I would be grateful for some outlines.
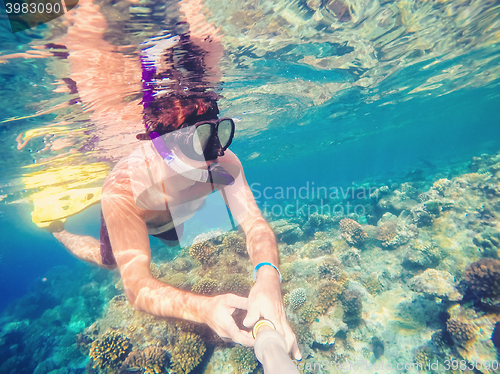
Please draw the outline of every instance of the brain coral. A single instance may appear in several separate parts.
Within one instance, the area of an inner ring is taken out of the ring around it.
[[[110,330],[104,334],[101,338],[94,341],[91,346],[89,355],[93,360],[93,368],[104,369],[108,371],[112,371],[120,366],[132,349],[129,339],[122,334],[114,330]]]
[[[230,360],[232,365],[236,370],[237,374],[248,374],[254,371],[257,366],[257,361],[254,354],[252,349],[245,347],[241,346],[237,346],[231,349]]]
[[[500,297],[500,261],[492,258],[483,258],[468,266],[465,272],[465,279],[469,294],[472,296],[480,298],[495,298]]]
[[[247,252],[246,249],[246,243],[245,239],[234,233],[231,233],[224,238],[222,244],[225,250],[239,254],[244,254]]]
[[[123,363],[121,369],[121,373],[129,373],[132,371],[140,370],[144,374],[160,374],[165,373],[165,370],[167,362],[167,352],[164,348],[149,346],[143,350],[131,352]]]
[[[306,292],[304,288],[296,288],[290,293],[289,298],[289,302],[293,310],[299,309],[305,302],[307,297]]]
[[[212,256],[216,251],[216,247],[212,244],[208,242],[200,242],[193,244],[190,248],[190,255],[195,258],[199,261],[204,265],[208,264],[211,260]]]
[[[180,336],[174,347],[171,358],[172,368],[172,373],[177,374],[186,374],[191,372],[200,362],[206,350],[206,348],[202,340],[198,335],[191,333],[185,333]]]
[[[340,228],[343,236],[346,241],[350,244],[355,246],[360,245],[365,241],[367,235],[362,229],[360,224],[353,220],[348,218],[345,218],[340,221]]]

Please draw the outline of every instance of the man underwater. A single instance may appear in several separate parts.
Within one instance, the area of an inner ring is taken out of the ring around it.
[[[163,68],[175,59],[167,52],[158,58],[153,46],[143,65],[143,120],[147,132],[136,137],[144,142],[137,151],[119,161],[107,178],[102,188],[102,222],[100,243],[93,237],[73,235],[60,227],[52,233],[68,250],[81,259],[109,269],[118,267],[123,280],[126,296],[134,308],[161,317],[174,317],[207,324],[223,339],[250,346],[255,342],[251,334],[238,328],[232,316],[236,309],[248,310],[243,324],[250,328],[262,317],[273,322],[276,328],[285,338],[289,349],[297,360],[301,358],[295,337],[287,322],[280,290],[281,277],[277,268],[279,260],[275,235],[260,213],[244,175],[240,160],[228,149],[234,135],[234,122],[228,118],[218,119],[217,95],[201,88],[206,82],[196,85],[179,83],[178,68]],[[208,297],[177,289],[153,278],[150,272],[151,253],[148,235],[155,235],[167,243],[175,242],[182,231],[182,223],[194,215],[214,189],[219,190],[232,214],[245,233],[248,253],[254,267],[256,281],[247,298],[229,294]],[[168,42],[197,52],[206,68],[210,63],[199,47],[210,38],[197,38],[195,32],[190,35],[172,38]],[[197,71],[191,58],[184,67],[191,71]],[[182,1],[185,7],[191,1]]]

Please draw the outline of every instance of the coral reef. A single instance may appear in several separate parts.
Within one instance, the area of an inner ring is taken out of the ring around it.
[[[181,273],[175,273],[171,275],[167,275],[159,279],[163,282],[176,288],[181,288],[185,285],[188,280],[188,278],[185,274]]]
[[[303,288],[297,288],[290,292],[288,300],[289,300],[289,304],[293,310],[296,310],[303,306],[307,298],[306,290]]]
[[[227,274],[223,279],[219,287],[220,293],[232,293],[244,297],[248,297],[251,288],[251,284],[249,282],[247,278],[242,275],[238,274]]]
[[[317,287],[318,293],[317,306],[317,310],[322,313],[324,313],[338,300],[344,289],[345,285],[345,279],[341,280],[343,281],[326,280],[319,283]]]
[[[254,354],[253,350],[249,348],[241,346],[237,346],[231,349],[230,358],[230,363],[234,368],[237,374],[247,374],[252,373],[258,364]]]
[[[495,299],[500,297],[500,260],[489,258],[483,258],[467,266],[465,273],[465,279],[468,295],[474,298],[490,298]]]
[[[441,271],[433,269],[428,269],[421,274],[411,279],[410,286],[414,291],[423,293],[433,297],[437,297],[454,301],[462,300],[462,295],[457,290],[454,284],[454,277],[446,271]]]
[[[355,246],[359,246],[363,244],[367,236],[367,235],[363,230],[360,224],[353,220],[349,218],[345,218],[340,221],[340,227],[342,235],[347,242],[351,245]]]
[[[362,283],[366,289],[371,295],[375,295],[381,292],[382,288],[382,285],[378,279],[377,273],[375,272],[374,272],[369,275],[365,277],[362,279]]]
[[[342,269],[342,265],[338,259],[331,257],[329,257],[322,260],[318,266],[318,274],[320,279],[327,279],[334,280],[338,278],[343,274]]]
[[[474,338],[476,334],[474,327],[470,323],[464,322],[457,318],[450,318],[446,324],[446,330],[457,344],[462,345],[466,343]]]
[[[142,350],[138,351],[132,351],[121,365],[120,374],[126,374],[135,371],[139,371],[144,374],[161,374],[166,373],[166,369],[168,358],[166,348],[149,346]]]
[[[417,350],[415,354],[415,363],[419,364],[420,365],[424,368],[428,365],[428,363],[434,359],[434,356],[431,349],[427,346],[422,346],[417,349]]]
[[[407,243],[412,238],[416,237],[418,234],[418,229],[414,224],[401,221],[395,216],[388,212],[381,217],[377,224],[376,238],[380,241],[383,247],[389,249],[394,249]]]
[[[319,316],[320,315],[320,311],[315,307],[312,304],[306,303],[299,311],[298,315],[300,320],[310,323],[314,322]]]
[[[284,219],[270,222],[270,226],[277,236],[278,240],[288,244],[292,244],[300,240],[303,236],[303,232],[300,228],[298,224],[294,223],[291,223]]]
[[[91,344],[93,343],[93,339],[87,335],[83,334],[77,334],[75,340],[76,345],[79,350],[83,355],[88,356],[90,351]]]
[[[334,221],[329,216],[316,213],[310,215],[308,220],[306,222],[302,227],[302,230],[307,233],[313,234],[318,231],[324,231],[331,227]]]
[[[179,257],[174,261],[172,265],[172,269],[176,271],[187,271],[191,269],[192,267],[192,263],[187,259],[183,257]]]
[[[384,247],[388,247],[392,246],[392,242],[396,239],[397,235],[397,222],[395,221],[387,221],[382,224],[382,225],[378,227],[377,232],[377,239],[381,241]]]
[[[498,252],[500,252],[500,231],[499,231],[492,227],[486,227],[483,231],[475,235],[473,242],[484,252],[487,257],[494,257],[494,256],[498,257]]]
[[[235,233],[230,233],[230,234],[226,236],[223,240],[222,244],[225,250],[241,255],[246,254],[247,252],[245,239]]]
[[[172,352],[171,363],[171,369],[173,374],[188,374],[200,363],[202,358],[205,353],[206,349],[205,345],[200,337],[193,333],[183,333],[178,339]]]
[[[216,293],[218,285],[217,281],[214,280],[209,278],[201,278],[193,285],[192,290],[195,293],[203,295],[213,295]]]
[[[163,275],[159,267],[155,263],[151,262],[150,265],[150,272],[153,277],[153,278],[158,279],[162,277]]]
[[[500,156],[494,161],[481,155],[480,172],[457,176],[461,170],[448,170],[432,178],[426,175],[412,183],[390,183],[377,189],[366,201],[336,198],[324,202],[332,205],[354,200],[365,208],[364,214],[295,216],[271,222],[279,240],[286,312],[306,360],[342,363],[360,360],[381,363],[413,362],[418,365],[448,359],[471,362],[497,361],[500,342],[498,260],[500,193]],[[115,296],[116,274],[96,270],[66,292],[71,274],[49,277],[35,288],[37,292],[17,303],[0,319],[0,372],[40,374],[62,372],[82,372],[89,355],[94,356],[87,366],[87,373],[219,373],[260,373],[250,349],[226,344],[206,325],[160,318],[135,310],[123,295]],[[162,281],[182,289],[208,295],[228,292],[247,297],[252,285],[250,259],[237,253],[244,253],[244,240],[238,233],[221,233],[216,237],[212,234],[198,237],[197,244],[167,255],[152,243],[151,273]],[[100,347],[111,331],[127,338],[130,354],[120,356]],[[246,312],[238,309],[233,316],[239,327]],[[316,199],[303,199],[304,203],[317,204]],[[368,180],[364,188],[372,190],[372,182]]]
[[[203,265],[208,265],[211,261],[213,256],[217,250],[215,246],[209,242],[201,242],[193,244],[190,248],[189,252],[191,256],[199,261]]]
[[[341,299],[344,312],[343,320],[348,324],[355,325],[359,323],[362,317],[363,306],[362,302],[361,295],[358,291],[354,290],[345,290],[342,294]]]
[[[103,335],[103,336],[92,343],[89,355],[92,358],[93,362],[92,366],[108,372],[114,370],[120,366],[132,349],[132,346],[129,341],[129,338],[114,330],[110,330]]]

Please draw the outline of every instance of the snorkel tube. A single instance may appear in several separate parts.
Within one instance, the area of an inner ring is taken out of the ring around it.
[[[285,339],[279,332],[275,330],[274,324],[268,320],[264,319],[257,322],[254,326],[252,332],[255,339],[254,351],[257,358],[262,364],[265,374],[300,374],[296,366],[287,354],[287,347]]]

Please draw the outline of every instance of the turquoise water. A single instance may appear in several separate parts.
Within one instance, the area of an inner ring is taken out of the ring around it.
[[[493,340],[493,327],[500,319],[498,300],[472,300],[462,285],[467,267],[482,258],[498,259],[498,240],[489,247],[474,237],[500,231],[498,156],[500,149],[500,101],[499,78],[500,7],[495,2],[367,1],[247,1],[203,1],[208,21],[221,28],[224,53],[220,61],[220,113],[236,119],[236,136],[230,148],[241,160],[249,184],[267,220],[278,235],[282,265],[294,274],[282,285],[285,296],[303,287],[312,306],[319,296],[313,288],[325,280],[313,269],[332,256],[339,259],[350,283],[338,301],[315,319],[307,319],[304,308],[287,309],[307,362],[347,362],[360,359],[385,365],[418,361],[419,351],[441,367],[431,372],[446,372],[445,360],[464,360],[468,363],[500,361]],[[0,4],[0,234],[0,282],[2,286],[0,336],[0,373],[71,373],[98,372],[88,365],[89,343],[74,343],[77,334],[97,340],[111,327],[128,334],[135,348],[143,349],[150,344],[168,346],[170,356],[176,339],[165,333],[163,343],[149,336],[140,340],[135,329],[128,331],[105,311],[128,311],[117,296],[122,294],[118,273],[98,270],[73,258],[51,235],[31,221],[33,194],[54,185],[49,179],[28,186],[27,177],[55,168],[103,162],[111,168],[129,149],[127,144],[107,142],[109,134],[94,118],[96,107],[108,98],[104,92],[82,105],[77,94],[70,94],[62,80],[69,77],[69,61],[32,53],[66,35],[68,23],[62,18],[32,30],[12,34]],[[176,2],[151,1],[132,6],[142,12],[129,11],[130,3],[99,1],[108,24],[104,39],[114,46],[128,46],[114,52],[131,61],[138,58],[142,42],[171,26],[179,13]],[[348,195],[323,202],[345,208],[348,202],[360,207],[359,214],[326,215],[328,223],[311,228],[308,215],[284,216],[285,204],[312,206],[324,203],[310,194],[312,186],[339,190],[387,187],[386,195],[354,199]],[[379,229],[390,219],[410,231],[407,216],[427,201],[420,194],[446,207],[452,201],[454,208],[441,208],[431,225],[418,226],[418,235],[407,235],[404,244],[384,246]],[[466,297],[462,302],[411,288],[411,281],[428,269],[436,269],[455,278],[452,284]],[[238,361],[229,357],[233,348],[206,340],[208,352],[194,372],[232,372],[222,363]],[[67,231],[98,238],[100,206],[96,205],[67,220]],[[164,276],[174,258],[189,258],[189,251],[165,248],[158,240],[152,238],[153,259]],[[366,244],[347,243],[338,222],[343,217],[359,222],[368,236]],[[356,324],[338,313],[346,310],[348,292],[361,292],[364,312]],[[463,342],[453,336],[450,321],[471,321],[476,337]],[[429,256],[425,249],[430,245],[439,252],[439,261],[424,263],[407,259],[412,256]],[[199,214],[186,229],[190,240],[206,229]],[[304,231],[303,236],[289,237],[279,227],[281,220]],[[452,335],[451,341],[438,346],[432,336],[442,330]],[[306,196],[280,198],[279,189],[296,191],[306,188]],[[155,322],[127,318],[126,326],[146,326]],[[141,95],[140,88],[119,98],[130,102]],[[370,274],[376,275],[379,289],[374,291],[367,286]],[[335,367],[303,372],[346,372]],[[383,340],[381,357],[372,338]],[[324,326],[332,330],[331,337],[318,333]],[[304,269],[299,271],[286,266],[297,261]],[[95,337],[88,328],[94,324],[101,329]],[[320,247],[327,242],[335,248],[329,252]],[[481,157],[477,167],[471,165],[472,157]],[[435,181],[448,179],[442,190]],[[476,367],[475,372],[500,372]],[[479,178],[463,176],[477,171]],[[386,303],[389,317],[380,310]],[[183,284],[190,290],[194,279]],[[271,198],[263,198],[266,187]],[[406,372],[423,372],[410,367]],[[238,367],[242,373],[254,370]],[[358,255],[361,261],[348,262]]]

